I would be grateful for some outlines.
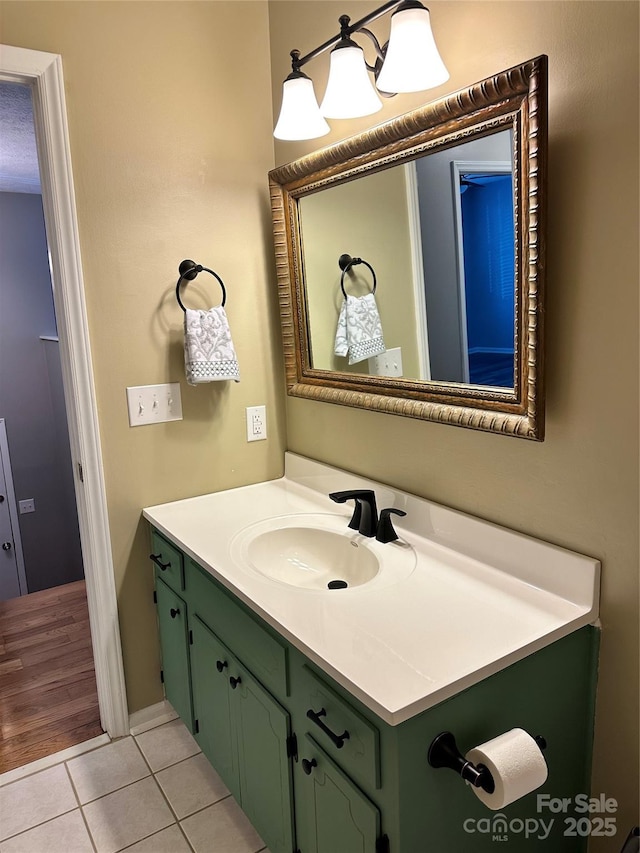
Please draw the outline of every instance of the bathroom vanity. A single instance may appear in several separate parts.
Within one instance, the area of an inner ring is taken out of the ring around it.
[[[499,839],[512,851],[529,850],[545,838],[554,852],[586,850],[586,838],[570,833],[570,811],[558,815],[537,811],[537,793],[564,798],[589,792],[598,633],[596,627],[599,565],[596,561],[287,452],[285,478],[145,509],[150,528],[165,694],[273,853],[427,853],[494,850]],[[488,810],[456,772],[428,765],[428,746],[441,731],[452,731],[462,753],[515,727],[545,738],[549,776],[543,787],[496,812]],[[380,508],[394,507],[408,514],[394,521],[399,539],[383,544],[347,528],[353,507],[330,502],[329,492],[351,488],[374,488]],[[330,589],[324,572],[333,566],[348,586]]]

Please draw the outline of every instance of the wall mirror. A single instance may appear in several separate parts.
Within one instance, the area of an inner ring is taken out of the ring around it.
[[[270,172],[270,183],[288,394],[297,396],[539,440],[544,437],[543,325],[544,231],[547,131],[547,59],[543,55],[349,139]]]

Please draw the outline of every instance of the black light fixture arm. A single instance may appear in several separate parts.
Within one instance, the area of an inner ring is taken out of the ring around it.
[[[339,33],[313,50],[301,57],[298,50],[291,51],[292,65],[292,72],[299,72],[301,67],[313,59],[336,46],[344,39],[349,40],[353,34],[361,32],[368,36],[374,43],[378,60],[374,67],[367,66],[371,71],[378,72],[385,54],[386,44],[382,47],[375,35],[367,29],[368,25],[385,14],[396,10],[401,6],[408,8],[424,8],[418,0],[390,0],[351,25],[349,16],[344,15],[339,18],[341,29]]]
[[[378,73],[385,58],[388,41],[382,46],[373,32],[366,27],[362,27],[358,32],[367,36],[373,43],[376,54],[376,62],[374,66],[371,66],[367,63],[365,63],[367,67],[370,71]]]

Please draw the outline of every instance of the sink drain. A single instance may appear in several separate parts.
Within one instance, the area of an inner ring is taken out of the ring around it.
[[[333,580],[327,583],[328,589],[342,589],[348,587],[348,583],[343,580]]]

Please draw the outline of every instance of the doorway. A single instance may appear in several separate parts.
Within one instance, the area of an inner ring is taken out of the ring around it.
[[[0,84],[0,402],[0,690],[0,772],[9,771],[102,733],[96,686],[61,367],[38,164],[30,86],[3,80]]]
[[[3,422],[2,451],[5,484],[9,487],[4,504],[13,516],[12,535],[2,540],[4,570],[0,579],[0,600],[43,590],[84,578],[58,337],[43,210],[30,87],[20,83],[0,82],[0,371],[0,418]],[[12,551],[15,556],[18,570],[22,551],[25,577],[16,585],[16,572],[9,573]]]
[[[129,727],[118,623],[115,583],[111,551],[87,322],[68,137],[61,58],[57,55],[2,45],[0,52],[0,80],[26,84],[32,91],[35,130],[42,185],[44,217],[54,292],[55,313],[58,321],[61,372],[71,451],[73,478],[78,514],[78,523],[86,583],[86,593],[102,729],[114,738],[128,734]]]

